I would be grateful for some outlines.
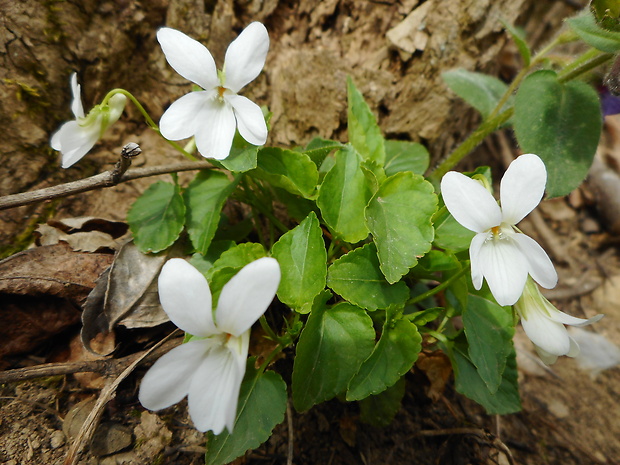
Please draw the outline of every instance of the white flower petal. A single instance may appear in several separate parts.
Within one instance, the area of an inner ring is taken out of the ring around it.
[[[193,373],[197,370],[210,346],[209,340],[194,340],[173,349],[159,359],[155,363],[146,373],[141,383],[138,397],[142,405],[149,410],[159,410],[170,406],[182,400],[188,393]]]
[[[188,399],[189,412],[196,428],[202,432],[212,430],[215,435],[220,434],[226,426],[231,433],[235,422],[240,386],[244,375],[239,372],[237,357],[230,351],[224,347],[219,347],[211,350],[193,376],[190,384]]]
[[[126,95],[120,94],[114,94],[110,99],[108,103],[109,110],[108,117],[108,127],[116,122],[120,117],[124,109],[127,99]]]
[[[484,232],[476,234],[472,239],[469,250],[472,282],[476,290],[480,290],[482,286],[484,274],[480,264],[480,251],[487,238],[489,233]]]
[[[266,310],[275,296],[280,280],[280,268],[278,263],[274,258],[263,257],[245,266],[224,286],[220,295],[216,311],[216,324],[221,331],[229,333],[235,336],[239,336],[250,328]]]
[[[265,120],[262,112],[259,106],[245,97],[234,94],[225,96],[226,100],[230,103],[234,110],[238,129],[241,136],[248,142],[254,145],[264,145],[266,141],[268,132]]]
[[[554,308],[555,311],[550,312],[550,318],[554,321],[565,325],[578,326],[586,326],[598,322],[605,315],[599,314],[591,318],[587,319],[578,318],[567,314],[558,310]]]
[[[546,365],[550,365],[554,364],[557,360],[558,356],[549,353],[545,351],[539,347],[535,345],[534,347],[535,347],[537,353],[541,359]]]
[[[492,293],[498,303],[503,306],[514,304],[522,294],[528,274],[528,266],[527,261],[516,244],[510,237],[500,239],[491,239],[484,243],[481,248],[479,253],[480,267]]]
[[[441,190],[446,207],[452,215],[461,225],[470,230],[479,233],[501,224],[501,211],[494,198],[481,183],[457,172],[452,171],[443,176],[441,183]]]
[[[236,93],[242,88],[257,77],[264,65],[269,47],[269,38],[268,33],[264,25],[259,22],[253,22],[244,29],[241,33],[229,46],[226,52],[224,69],[225,75],[225,87]]]
[[[522,317],[521,322],[524,329],[527,335],[534,344],[548,354],[555,356],[563,356],[569,353],[571,346],[568,334],[565,327],[560,323],[553,321],[547,317],[541,309],[530,308],[527,312],[527,318]]]
[[[161,271],[158,281],[159,299],[164,310],[176,326],[193,335],[203,337],[219,333],[214,324],[212,313],[212,295],[207,280],[199,271],[183,259],[175,258],[166,262]]]
[[[543,162],[537,155],[531,154],[525,154],[520,156],[512,162],[506,171],[501,181],[500,190],[501,207],[503,216],[503,221],[509,224],[514,225],[518,223],[538,205],[543,196],[546,184],[547,175],[545,166]]]
[[[197,84],[207,91],[219,86],[219,80],[215,63],[211,54],[205,46],[181,32],[171,28],[164,27],[158,30],[157,35],[157,39],[161,46],[167,60],[171,67],[178,73],[185,78]]]
[[[225,102],[220,102],[217,98],[207,102],[202,111],[200,118],[200,127],[197,127],[195,135],[196,145],[199,152],[206,158],[214,158],[219,160],[227,158],[230,153],[236,127],[236,121],[232,107]]]
[[[574,358],[580,355],[581,349],[580,351],[580,347],[578,344],[573,338],[569,336],[570,345],[570,349],[566,355]]]
[[[67,168],[71,166],[88,153],[97,142],[100,134],[100,124],[97,119],[94,123],[87,126],[80,126],[77,121],[71,121],[64,123],[61,127],[52,137],[51,144],[54,149],[62,152],[62,167]]]
[[[234,354],[237,364],[237,368],[242,378],[245,372],[248,353],[251,330],[249,329],[238,337],[234,336],[230,336],[227,341],[226,346],[230,352]]]
[[[545,288],[550,289],[556,286],[558,279],[557,273],[552,262],[544,250],[535,240],[524,234],[518,233],[511,236],[516,242],[519,248],[528,262],[529,266],[529,273],[535,281]]]
[[[216,92],[212,91],[204,91],[192,92],[183,96],[176,101],[172,103],[162,116],[159,124],[161,133],[166,139],[173,140],[180,140],[194,136],[201,127],[210,124],[208,119],[209,113],[205,111],[205,107],[215,98]]]
[[[71,86],[73,98],[72,102],[71,107],[73,113],[76,118],[82,118],[85,116],[81,99],[81,87],[77,81],[77,73],[74,72],[71,76]]]

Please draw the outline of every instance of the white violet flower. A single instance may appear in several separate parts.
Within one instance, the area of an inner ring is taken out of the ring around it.
[[[600,320],[604,315],[600,314],[588,319],[577,318],[560,311],[543,296],[538,287],[532,280],[528,279],[522,295],[514,306],[520,317],[522,325],[527,335],[533,343],[541,359],[547,364],[553,364],[559,356],[577,357],[580,351],[578,344],[570,337],[564,325],[583,326],[592,324]]]
[[[266,310],[274,297],[280,281],[280,270],[278,262],[272,258],[264,257],[245,266],[223,287],[216,310],[212,312],[212,296],[207,280],[199,271],[183,259],[171,259],[163,266],[158,282],[159,297],[163,308],[173,323],[194,337],[188,342],[173,349],[158,360],[145,375],[140,385],[139,400],[146,409],[155,410],[166,408],[180,401],[187,395],[190,415],[197,429],[202,432],[210,430],[216,435],[222,432],[225,426],[231,433],[235,422],[240,387],[245,373],[251,327]]]
[[[230,44],[226,52],[224,68],[218,73],[213,57],[206,47],[181,32],[171,28],[164,27],[157,32],[157,38],[168,62],[180,75],[200,86],[203,90],[187,94],[176,101],[166,110],[160,121],[160,130],[163,136],[170,140],[180,140],[195,136],[196,145],[200,153],[207,158],[224,159],[229,155],[236,127],[245,140],[254,145],[264,145],[267,137],[267,127],[260,107],[245,97],[238,95],[239,91],[258,76],[264,65],[269,46],[269,38],[265,26],[258,22],[253,22],[245,28],[237,38]]]
[[[445,205],[456,221],[466,228],[477,233],[472,240],[470,246],[471,275],[474,287],[479,290],[485,277],[493,296],[501,306],[514,304],[522,294],[528,274],[544,288],[553,288],[557,283],[557,274],[551,261],[546,253],[538,243],[528,236],[520,232],[515,226],[538,205],[544,193],[547,175],[544,163],[536,154],[523,154],[510,164],[501,181],[500,188],[501,209],[492,195],[481,183],[458,172],[448,172],[441,181],[441,189]]]
[[[77,73],[72,73],[71,78],[71,86],[73,97],[71,108],[76,120],[64,123],[52,136],[50,144],[52,148],[62,153],[62,168],[68,168],[78,161],[91,150],[110,125],[116,122],[120,117],[124,109],[126,101],[125,95],[116,94],[111,97],[106,105],[97,105],[85,116],[81,99],[81,87],[77,81]]]

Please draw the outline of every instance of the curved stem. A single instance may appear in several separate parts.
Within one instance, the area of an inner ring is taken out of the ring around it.
[[[427,178],[435,187],[438,192],[439,183],[442,177],[451,169],[455,166],[476,147],[489,135],[509,120],[514,112],[514,108],[509,108],[492,119],[488,119],[482,122],[479,127],[448,156]]]
[[[434,295],[448,287],[451,284],[462,276],[469,270],[469,266],[462,268],[461,270],[432,289],[429,290],[410,299],[405,303],[408,305],[412,305],[422,301]]]
[[[530,72],[530,71],[542,61],[547,53],[551,51],[557,45],[566,41],[560,36],[558,36],[546,46],[537,53],[531,60],[528,66],[524,68],[517,74],[504,94],[498,102],[496,106],[486,119],[489,120],[495,118],[518,87],[522,81]]]
[[[117,88],[108,92],[102,101],[102,105],[106,105],[111,97],[116,94],[121,94],[126,96],[134,105],[143,116],[149,127],[158,133],[166,142],[191,161],[197,161],[198,159],[193,155],[188,152],[178,143],[165,138],[162,134],[158,126],[150,116],[143,106],[131,93],[124,89]]]
[[[546,54],[557,45],[567,41],[564,35],[560,35],[553,41],[536,54],[528,66],[519,72],[493,110],[474,132],[466,139],[428,176],[428,180],[432,182],[437,190],[442,176],[455,166],[489,135],[508,121],[514,112],[514,107],[501,111],[526,76],[545,58]],[[613,54],[604,53],[594,49],[589,49],[561,71],[558,75],[558,80],[563,83],[574,79],[613,58]]]
[[[269,337],[270,338],[274,341],[279,341],[280,338],[278,337],[268,323],[264,315],[262,315],[259,319],[260,324],[262,328]]]
[[[614,55],[610,53],[603,53],[593,49],[591,49],[597,53],[588,54],[587,60],[581,60],[577,66],[568,66],[558,74],[558,82],[564,83],[572,80],[586,73],[612,59]],[[581,56],[585,57],[588,51]],[[577,61],[575,59],[574,65]]]
[[[289,228],[276,218],[270,210],[266,208],[253,190],[252,186],[257,184],[251,181],[252,178],[244,177],[244,189],[242,201],[243,201],[252,207],[257,209],[260,213],[267,217],[272,224],[284,234],[289,231]]]

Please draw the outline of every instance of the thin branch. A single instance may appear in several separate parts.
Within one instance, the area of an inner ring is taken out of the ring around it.
[[[212,164],[206,161],[200,161],[196,162],[184,162],[160,166],[134,169],[126,172],[120,176],[117,175],[116,170],[108,171],[91,177],[60,185],[33,191],[0,197],[0,211],[3,210],[31,204],[53,199],[65,197],[101,188],[111,187],[121,183],[136,179],[170,173],[215,168]]]
[[[143,357],[148,351],[138,353],[129,355],[125,357],[117,359],[112,358],[87,361],[82,361],[63,363],[52,363],[0,372],[0,384],[26,381],[32,379],[86,372],[98,373],[104,375],[109,375],[120,372],[132,363],[138,358]],[[174,339],[164,344],[154,352],[148,356],[147,360],[158,358],[175,346],[179,344],[180,340]]]

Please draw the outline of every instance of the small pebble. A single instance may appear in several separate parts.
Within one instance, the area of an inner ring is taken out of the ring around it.
[[[50,445],[52,449],[56,449],[64,445],[66,441],[65,436],[63,432],[59,430],[56,430],[51,434]]]
[[[583,232],[588,234],[596,233],[600,232],[600,226],[598,222],[591,218],[585,218],[582,223],[582,228]]]

